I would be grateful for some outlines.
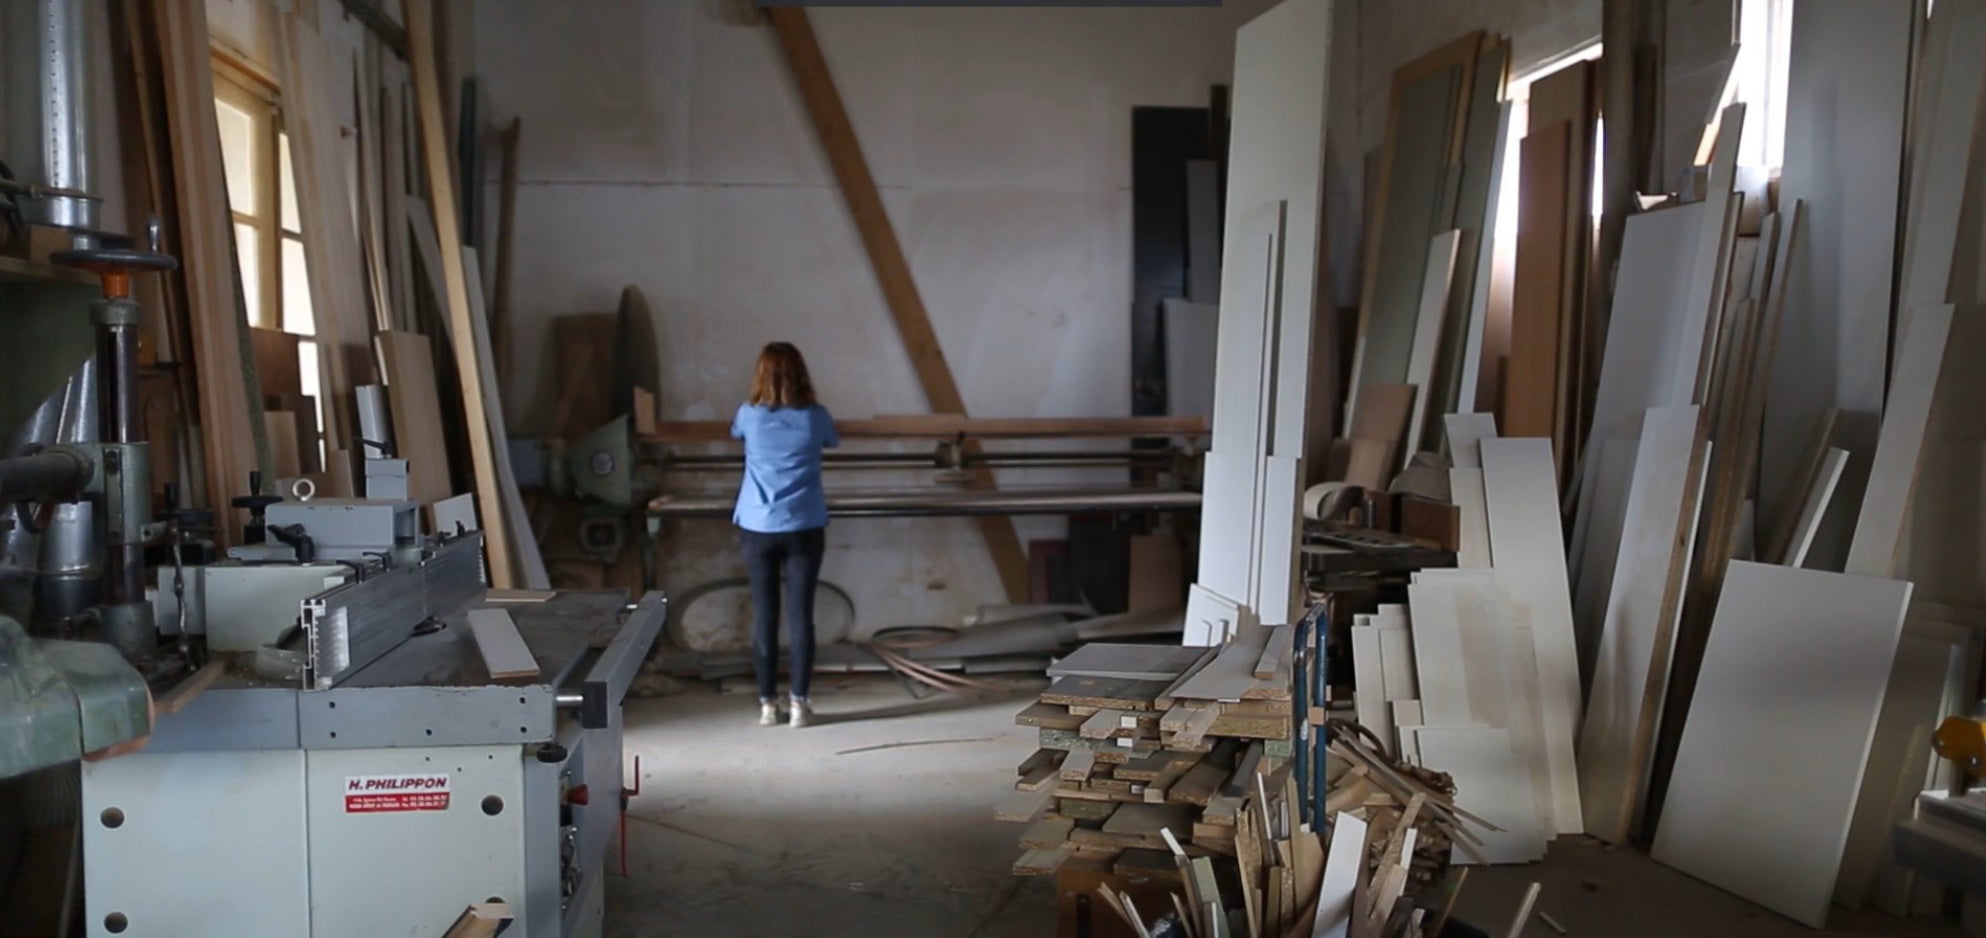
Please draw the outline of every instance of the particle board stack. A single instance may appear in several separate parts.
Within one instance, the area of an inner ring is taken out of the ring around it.
[[[1018,766],[1014,793],[995,808],[996,819],[1026,823],[1015,875],[1048,875],[1073,858],[1087,863],[1136,861],[1144,850],[1173,852],[1190,893],[1179,899],[1200,926],[1233,928],[1232,934],[1283,934],[1313,902],[1323,860],[1316,838],[1292,821],[1297,789],[1293,764],[1292,626],[1247,626],[1227,645],[1216,647],[1109,644],[1087,644],[1048,669],[1054,683],[1016,717],[1017,724],[1038,727],[1040,748]],[[1231,893],[1240,901],[1224,903],[1213,876],[1213,864],[1235,864],[1248,887]]]

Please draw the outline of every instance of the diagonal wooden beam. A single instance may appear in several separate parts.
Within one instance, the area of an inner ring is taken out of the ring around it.
[[[794,5],[765,8],[857,227],[893,319],[932,411],[962,415],[968,412],[925,307],[804,8]],[[977,521],[1010,602],[1024,602],[1028,594],[1028,572],[1025,554],[1010,517],[986,516]],[[996,486],[991,471],[981,468],[972,471],[967,483],[970,488],[989,489]]]

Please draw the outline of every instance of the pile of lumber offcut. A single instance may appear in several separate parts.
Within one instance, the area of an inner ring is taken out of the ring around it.
[[[1024,876],[1053,874],[1066,863],[1175,868],[1180,886],[1165,907],[1140,909],[1128,894],[1097,893],[1141,935],[1309,935],[1324,864],[1320,840],[1300,822],[1301,795],[1292,760],[1294,731],[1290,627],[1251,626],[1223,647],[1087,644],[1049,669],[1053,684],[1015,718],[1040,730],[1040,749],[1019,765],[1015,791],[995,809],[996,819],[1026,823],[1014,872]]]

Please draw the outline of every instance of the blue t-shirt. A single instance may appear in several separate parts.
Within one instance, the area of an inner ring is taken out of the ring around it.
[[[733,519],[740,528],[759,533],[782,533],[823,527],[829,522],[821,474],[821,450],[838,446],[839,440],[830,412],[817,404],[804,408],[771,408],[747,403],[739,407],[731,427],[731,436],[745,441],[745,468]]]

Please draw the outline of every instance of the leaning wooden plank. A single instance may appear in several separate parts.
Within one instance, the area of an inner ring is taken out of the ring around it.
[[[1222,648],[1216,659],[1192,678],[1171,691],[1174,697],[1195,700],[1235,700],[1273,696],[1273,686],[1254,677],[1253,670],[1268,642],[1272,629],[1266,626],[1250,625],[1241,628],[1236,637]],[[1286,685],[1279,696],[1287,696]]]
[[[496,460],[496,478],[501,506],[506,513],[507,529],[516,533],[514,556],[517,567],[514,572],[517,581],[526,588],[541,589],[550,587],[549,574],[524,505],[508,452],[507,426],[497,378],[495,355],[491,345],[488,319],[483,305],[481,267],[474,250],[465,247],[462,252],[470,303],[474,343],[477,351],[476,364],[482,373],[482,387],[486,395],[485,406],[487,434],[501,457]]]
[[[1352,813],[1340,813],[1333,820],[1329,846],[1324,863],[1322,884],[1319,889],[1318,902],[1311,938],[1347,938],[1350,926],[1354,892],[1365,863],[1365,853],[1368,831],[1366,822]]]
[[[1845,572],[1866,576],[1888,577],[1895,572],[1902,538],[1915,491],[1935,392],[1945,368],[1947,343],[1953,328],[1954,305],[1943,304],[1916,310],[1900,340],[1899,366],[1884,408],[1880,434],[1850,548]]]
[[[1763,560],[1784,563],[1791,552],[1799,515],[1819,483],[1831,450],[1839,448],[1833,445],[1840,420],[1840,410],[1829,410],[1809,443],[1790,488],[1782,497],[1775,513],[1780,520],[1772,528],[1773,533],[1766,543]]]
[[[1684,387],[1693,388],[1691,402],[1704,402],[1715,353],[1714,337],[1730,271],[1730,240],[1735,236],[1736,203],[1732,193],[1746,105],[1736,102],[1723,110],[1708,178],[1705,205],[1691,266],[1690,292],[1684,306],[1685,328],[1681,341],[1688,347],[1699,346],[1702,350],[1695,362],[1681,358],[1674,376],[1677,396]],[[1704,337],[1692,335],[1689,330],[1701,323]]]
[[[1972,318],[1954,325],[1954,306],[1940,305],[1917,309],[1901,339],[1900,369],[1892,382],[1868,482],[1849,550],[1847,572],[1865,576],[1892,576],[1898,571],[1900,548],[1912,509],[1935,400],[1948,375],[1970,367],[1949,361],[1948,343],[1970,348],[1976,343],[1950,343],[1956,333],[1978,329]],[[1922,781],[1922,769],[1907,765],[1913,729],[1936,721],[1941,697],[1927,688],[1943,686],[1945,669],[1934,653],[1892,654],[1884,659],[1892,661],[1879,731],[1874,736],[1843,862],[1838,901],[1859,907],[1886,855],[1899,785]],[[1906,649],[1921,647],[1906,641]]]
[[[1802,502],[1799,514],[1792,519],[1788,545],[1778,561],[1787,566],[1797,567],[1804,566],[1823,518],[1833,497],[1849,458],[1847,450],[1831,446],[1823,458],[1819,471]]]
[[[1353,672],[1356,681],[1354,701],[1358,723],[1386,740],[1390,738],[1390,720],[1386,705],[1384,673],[1381,654],[1379,629],[1369,624],[1355,624],[1349,630],[1351,642]]]
[[[198,410],[205,464],[207,506],[222,520],[215,533],[224,546],[236,540],[238,510],[227,507],[246,485],[251,472],[267,467],[256,440],[262,434],[259,395],[251,394],[245,375],[246,314],[239,298],[212,77],[212,49],[205,5],[154,0],[150,5],[157,20],[173,178],[178,204],[177,225],[167,230],[166,248],[178,255],[189,315],[193,363],[198,375]]]
[[[1497,560],[1497,574],[1515,602],[1527,608],[1531,618],[1541,691],[1542,730],[1547,740],[1572,740],[1581,708],[1579,654],[1572,621],[1555,481],[1556,473],[1549,441],[1540,439],[1484,439],[1482,447],[1492,550]],[[1558,833],[1577,833],[1584,828],[1575,771],[1554,770],[1550,778],[1554,823]]]
[[[1443,315],[1448,309],[1461,231],[1451,229],[1435,235],[1428,246],[1418,309],[1407,365],[1406,382],[1416,387],[1413,410],[1399,456],[1401,469],[1405,467],[1420,447],[1436,381],[1436,365],[1441,352]]]
[[[1458,161],[1464,123],[1457,109],[1466,102],[1483,35],[1472,31],[1394,72],[1374,207],[1359,307],[1360,315],[1351,380],[1353,407],[1371,386],[1405,381],[1430,238],[1453,223],[1453,205],[1444,203],[1450,166]]]
[[[434,61],[433,10],[427,2],[410,2],[406,10],[411,64],[418,108],[421,151],[429,180],[431,200],[442,255],[441,265],[447,293],[444,297],[464,409],[468,417],[470,455],[479,507],[485,527],[485,546],[492,587],[512,587],[514,583],[510,527],[502,500],[496,461],[498,456],[487,433],[484,405],[495,392],[485,393],[474,335],[467,282],[461,255],[462,244],[444,104]]]
[[[1453,775],[1457,786],[1457,804],[1505,830],[1485,833],[1482,850],[1489,863],[1523,863],[1543,858],[1546,835],[1533,811],[1532,774],[1512,748],[1508,731],[1489,727],[1422,727],[1410,730],[1426,767]],[[1467,857],[1457,850],[1455,861],[1464,863]]]
[[[1977,52],[1986,39],[1986,8],[1975,4],[1955,4],[1941,11],[1934,7],[1927,31],[1937,61],[1927,63],[1927,73],[1919,91],[1919,115],[1911,126],[1909,200],[1904,226],[1896,308],[1895,333],[1905,336],[1918,309],[1952,301],[1953,270],[1964,200],[1951,195],[1965,191],[1979,137],[1982,83],[1986,78],[1986,59]],[[1893,352],[1891,376],[1899,375],[1906,366],[1900,344]]]
[[[1493,565],[1483,472],[1479,469],[1451,469],[1450,474],[1451,498],[1461,511],[1461,547],[1457,554],[1457,566],[1467,568],[1484,568]]]
[[[1532,129],[1520,146],[1519,226],[1511,330],[1511,349],[1506,373],[1505,396],[1499,424],[1504,433],[1518,437],[1551,437],[1555,428],[1560,371],[1558,359],[1559,337],[1562,326],[1565,249],[1566,179],[1570,171],[1572,124],[1562,122]]]
[[[381,332],[374,339],[382,374],[391,397],[393,430],[399,455],[409,460],[409,496],[427,505],[454,494],[450,485],[449,454],[445,441],[430,343],[427,337],[415,333]]]
[[[1466,106],[1452,225],[1462,231],[1444,324],[1441,356],[1430,396],[1435,414],[1472,411],[1476,405],[1482,339],[1494,254],[1489,220],[1495,219],[1509,122],[1507,105],[1503,103],[1511,44],[1501,37],[1488,37],[1482,43]],[[1422,449],[1439,447],[1433,429],[1415,445]]]
[[[1838,444],[1852,453],[1836,502],[1824,520],[1813,550],[1827,569],[1838,569],[1845,555],[1876,435],[1875,415],[1882,412],[1895,285],[1901,180],[1926,178],[1906,171],[1905,152],[1920,161],[1929,149],[1904,145],[1907,122],[1930,133],[1931,110],[1920,108],[1911,122],[1910,85],[1922,12],[1913,4],[1870,4],[1852,0],[1806,0],[1794,8],[1790,41],[1780,204],[1806,203],[1806,234],[1787,283],[1786,318],[1770,371],[1758,481],[1764,529],[1779,530],[1797,509],[1807,448],[1828,411],[1837,408],[1847,415]],[[1974,4],[1953,4],[1936,11],[1939,25],[1952,17],[1976,17]],[[1912,182],[1911,192],[1929,195],[1938,191]],[[1933,28],[1927,36],[1935,47],[1943,30]]]
[[[1423,720],[1434,725],[1469,725],[1481,722],[1483,718],[1472,712],[1462,640],[1462,621],[1453,587],[1445,583],[1421,582],[1408,586],[1409,601],[1413,614],[1412,642],[1414,661],[1421,688]]]
[[[296,209],[310,262],[305,268],[319,364],[322,370],[326,440],[332,449],[352,449],[357,434],[346,416],[346,399],[355,383],[346,375],[347,348],[363,348],[370,334],[366,317],[365,272],[351,207],[353,202],[339,122],[338,98],[349,96],[349,88],[333,89],[340,72],[322,36],[299,16],[291,13],[277,13],[274,44],[284,95],[283,126],[288,135],[294,171]]]
[[[805,8],[776,6],[766,11],[870,260],[890,314],[932,411],[966,415],[966,405],[931,321]],[[1026,556],[1010,517],[986,516],[976,520],[1009,600],[1020,603],[1028,593]],[[976,489],[994,488],[993,474],[982,466],[970,473],[968,485]]]
[[[1263,651],[1254,668],[1253,675],[1259,680],[1288,680],[1295,626],[1283,625],[1274,627]]]
[[[1691,369],[1700,356],[1704,334],[1701,316],[1688,315],[1689,271],[1707,205],[1698,202],[1634,215],[1627,220],[1613,301],[1607,324],[1606,347],[1590,427],[1570,552],[1575,585],[1584,591],[1589,570],[1611,571],[1618,539],[1618,517],[1596,511],[1596,504],[1623,505],[1606,493],[1625,493],[1633,461],[1606,464],[1590,455],[1602,451],[1610,441],[1638,439],[1648,408],[1692,404],[1690,386],[1675,379],[1686,361]]]
[[[1696,506],[1701,471],[1697,406],[1656,408],[1648,411],[1627,496],[1626,518],[1606,609],[1589,697],[1579,736],[1578,767],[1585,832],[1613,843],[1627,842],[1648,761],[1641,718],[1648,693],[1666,687],[1666,645],[1674,633],[1675,596],[1681,585],[1675,556],[1687,552],[1695,534]],[[1661,680],[1650,681],[1651,667],[1661,673]]]
[[[516,628],[510,613],[504,609],[473,609],[467,614],[471,631],[490,677],[499,680],[533,677],[540,673],[538,663]]]
[[[1444,419],[1447,450],[1455,467],[1463,469],[1479,469],[1481,465],[1480,458],[1480,440],[1487,438],[1493,438],[1499,436],[1494,414],[1478,412],[1447,414]]]
[[[1824,926],[1836,879],[1911,590],[1905,582],[1736,561],[1727,575],[1692,708],[1694,714],[1684,731],[1653,851],[1657,860],[1816,928]],[[1731,767],[1745,765],[1801,765],[1801,784],[1767,786]]]

